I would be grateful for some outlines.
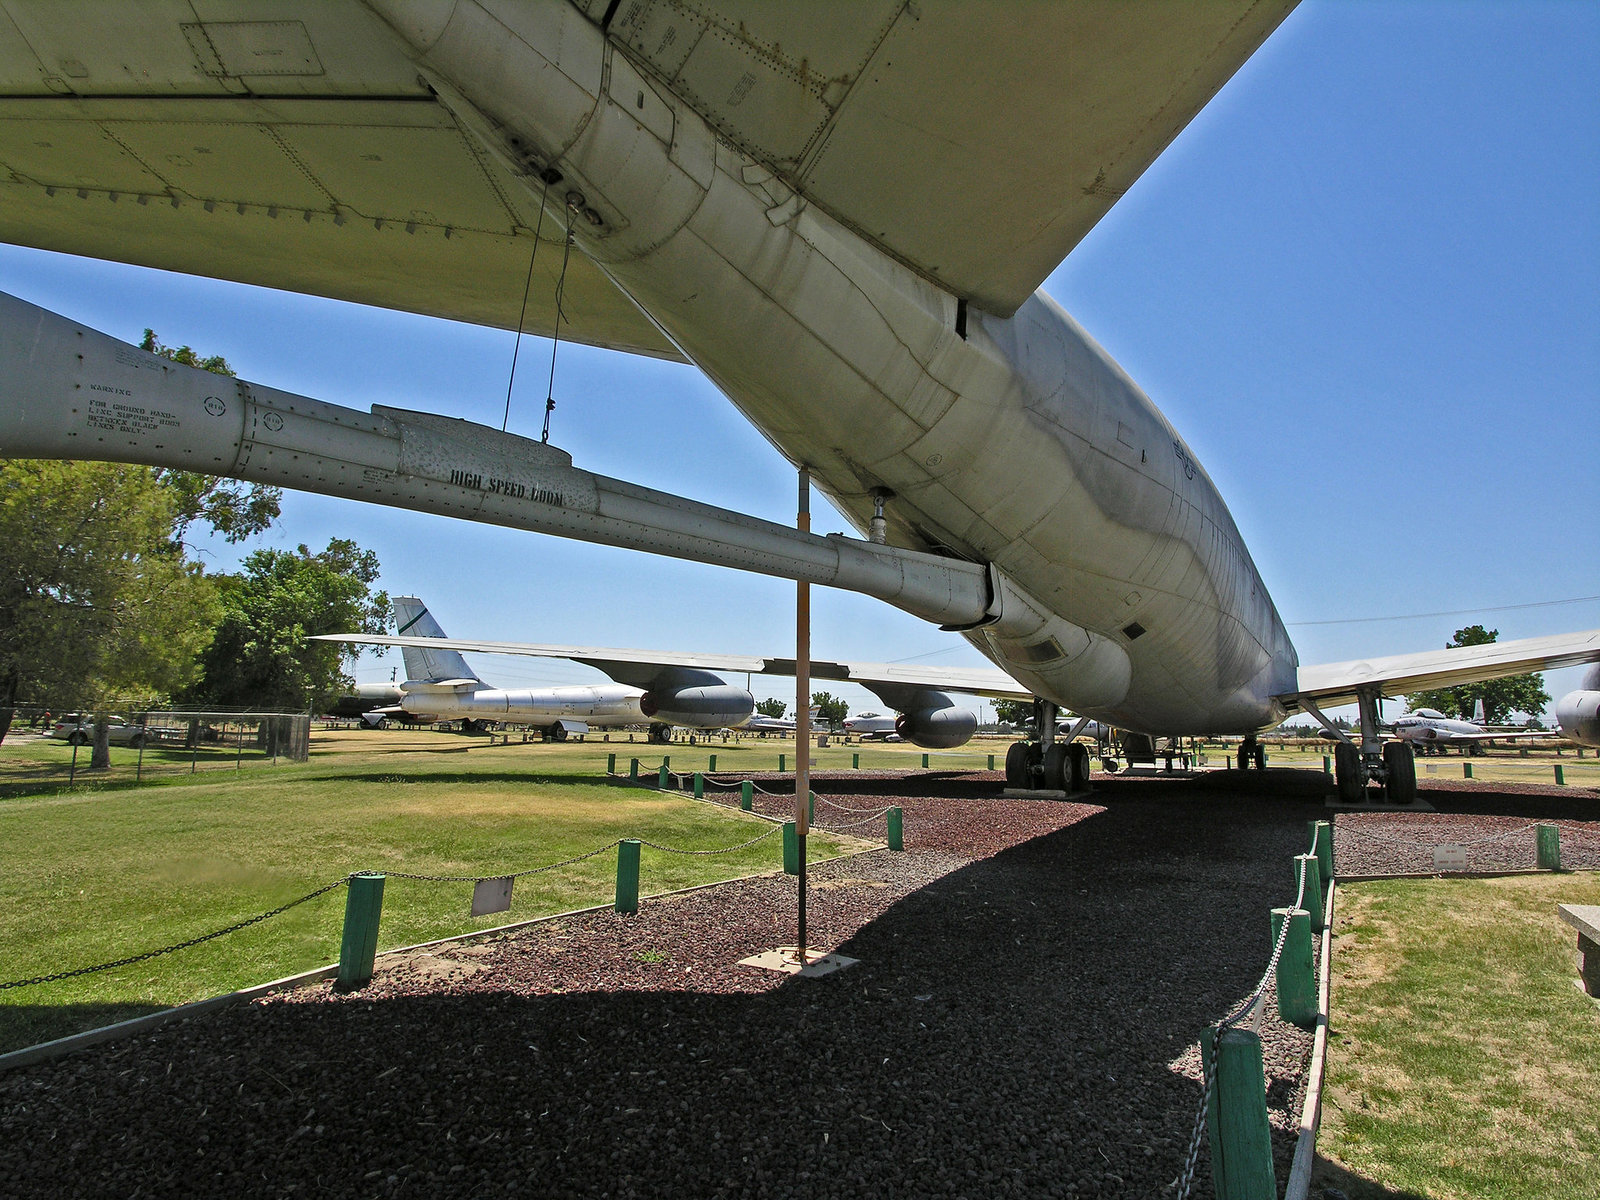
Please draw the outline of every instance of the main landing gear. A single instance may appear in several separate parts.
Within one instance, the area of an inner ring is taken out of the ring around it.
[[[1357,696],[1360,728],[1360,745],[1342,736],[1334,747],[1335,783],[1340,804],[1355,805],[1365,801],[1369,783],[1378,784],[1388,802],[1397,805],[1411,804],[1418,798],[1414,750],[1410,743],[1401,741],[1382,742],[1380,733],[1381,713],[1379,706],[1381,697],[1374,691],[1361,691]]]
[[[1065,743],[1057,741],[1055,735],[1057,706],[1050,701],[1035,700],[1036,727],[1040,735],[1039,742],[1015,742],[1006,753],[1006,782],[1009,787],[1032,790],[1061,790],[1070,794],[1086,790],[1090,771],[1090,759],[1088,747],[1069,738]]]
[[[1247,736],[1240,745],[1237,762],[1239,770],[1249,770],[1253,765],[1256,770],[1264,770],[1266,766],[1266,759],[1264,747],[1259,744],[1254,736]]]

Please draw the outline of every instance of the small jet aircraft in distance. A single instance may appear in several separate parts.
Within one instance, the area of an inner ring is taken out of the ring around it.
[[[1493,730],[1487,726],[1482,699],[1477,702],[1473,721],[1447,717],[1433,708],[1422,708],[1397,716],[1391,727],[1395,738],[1414,744],[1421,753],[1446,753],[1450,746],[1459,744],[1465,754],[1480,754],[1483,743],[1498,740],[1525,740],[1535,738],[1552,738],[1553,733],[1542,730]]]
[[[848,735],[859,737],[863,740],[869,740],[873,738],[886,739],[888,735],[896,732],[897,715],[873,711],[858,713],[843,720],[843,728]]]
[[[624,682],[529,689],[500,689],[487,686],[457,650],[438,645],[445,633],[418,597],[400,596],[394,599],[396,623],[403,635],[397,642],[404,657],[407,675],[396,706],[372,709],[363,716],[371,723],[398,712],[429,721],[461,720],[466,731],[494,722],[539,728],[548,738],[559,741],[594,728],[612,728],[649,723],[652,741],[667,741],[674,725],[706,730],[740,725],[749,718],[755,702],[748,691],[728,684],[708,672],[666,667],[647,672],[615,663],[628,678],[650,686]],[[320,640],[362,641],[367,639],[329,635]]]

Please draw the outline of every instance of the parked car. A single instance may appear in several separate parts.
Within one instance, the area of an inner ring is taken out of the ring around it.
[[[51,736],[63,739],[74,745],[85,745],[93,743],[95,719],[91,716],[71,717],[55,723],[51,730]],[[140,749],[145,743],[148,732],[144,726],[130,722],[127,718],[116,715],[107,715],[106,720],[108,725],[109,741],[113,744],[121,744]]]

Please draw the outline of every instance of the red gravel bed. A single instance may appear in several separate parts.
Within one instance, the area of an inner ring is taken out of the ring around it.
[[[861,960],[823,979],[793,979],[737,965],[738,957],[793,940],[794,880],[777,874],[645,903],[636,917],[591,913],[387,963],[369,989],[339,997],[323,986],[230,1009],[0,1077],[0,1173],[7,1195],[717,1197],[1154,1196],[1180,1171],[1199,1096],[1195,1038],[1252,991],[1270,954],[1268,909],[1292,900],[1292,862],[1321,803],[1231,793],[1217,784],[1117,777],[1100,784],[1092,805],[997,798],[993,780],[974,783],[916,773],[856,783],[904,808],[907,852],[880,851],[813,867],[809,909],[813,943]],[[1310,1036],[1279,1024],[1269,1010],[1262,1027],[1279,1180],[1287,1175]],[[871,808],[830,782],[818,794]],[[1195,1195],[1211,1193],[1203,1158]]]

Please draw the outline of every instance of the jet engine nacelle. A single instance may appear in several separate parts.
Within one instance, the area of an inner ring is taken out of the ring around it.
[[[969,710],[949,706],[945,707],[917,709],[900,714],[895,721],[896,732],[904,739],[924,748],[933,749],[947,749],[961,746],[971,739],[977,729],[977,716]]]
[[[639,706],[644,715],[659,723],[695,728],[714,729],[739,725],[752,715],[755,702],[752,694],[744,689],[720,683],[714,684],[651,688],[639,699]]]
[[[1600,747],[1600,690],[1575,690],[1562,697],[1554,706],[1555,716],[1563,735],[1570,740],[1583,745]]]

